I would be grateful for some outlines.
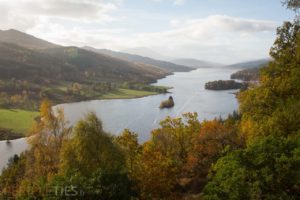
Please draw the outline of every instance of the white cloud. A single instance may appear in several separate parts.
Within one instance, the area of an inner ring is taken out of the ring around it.
[[[6,1],[2,0],[0,3],[0,18],[1,16],[0,27],[1,29],[16,28],[22,30],[26,30],[35,26],[37,21],[41,18],[64,19],[69,20],[88,21],[92,21],[103,22],[117,20],[109,14],[111,12],[117,9],[117,6],[121,4],[121,0],[113,0],[109,2],[100,0],[22,0]]]
[[[234,60],[246,60],[251,59],[254,57],[258,58],[267,56],[268,51],[274,39],[274,34],[277,26],[275,22],[261,20],[237,18],[221,15],[213,15],[205,18],[197,19],[181,20],[175,19],[170,21],[170,23],[173,28],[170,30],[162,32],[137,34],[136,36],[138,45],[149,47],[158,51],[163,49],[163,53],[177,57],[191,57],[202,58],[210,60],[217,60],[221,62],[234,62]]]

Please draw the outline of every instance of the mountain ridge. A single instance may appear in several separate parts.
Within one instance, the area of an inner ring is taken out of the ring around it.
[[[51,48],[59,46],[60,45],[55,44],[26,33],[14,29],[11,29],[7,30],[0,30],[0,42],[3,42],[10,43],[25,47],[31,49],[40,49]]]
[[[121,52],[114,51],[106,49],[97,49],[92,47],[86,46],[85,45],[84,49],[94,52],[102,54],[104,54],[117,58],[129,61],[138,63],[142,63],[150,65],[159,67],[166,70],[170,72],[186,72],[195,69],[187,66],[175,64],[171,62],[166,61],[158,60],[151,58],[143,56],[132,54]]]
[[[272,59],[270,58],[262,58],[264,59],[250,60],[252,61],[241,62],[229,65],[224,66],[227,68],[241,69],[245,69],[258,68],[268,64]]]

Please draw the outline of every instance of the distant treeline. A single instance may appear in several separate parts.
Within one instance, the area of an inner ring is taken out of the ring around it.
[[[257,81],[259,77],[259,74],[260,68],[251,68],[253,69],[249,69],[241,70],[236,72],[231,75],[231,79],[236,79],[246,81]]]

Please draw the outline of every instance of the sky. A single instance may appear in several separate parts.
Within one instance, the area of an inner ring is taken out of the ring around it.
[[[228,64],[268,57],[269,50],[276,37],[276,28],[281,25],[284,21],[293,19],[293,13],[283,7],[280,0],[251,0],[247,1],[239,0],[0,0],[0,30],[16,29],[57,44],[72,46],[90,46],[101,49],[105,48],[118,51],[128,51],[139,48],[141,55],[145,49],[152,50],[166,59],[181,58],[192,58]]]

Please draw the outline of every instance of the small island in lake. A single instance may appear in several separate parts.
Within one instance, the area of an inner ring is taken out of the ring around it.
[[[172,96],[170,96],[168,100],[161,102],[160,107],[161,109],[166,108],[170,108],[174,106],[174,101]]]
[[[247,84],[234,81],[235,80],[217,80],[219,81],[215,81],[207,82],[205,85],[205,89],[210,90],[227,90],[238,89],[242,89],[248,86],[247,85]]]

